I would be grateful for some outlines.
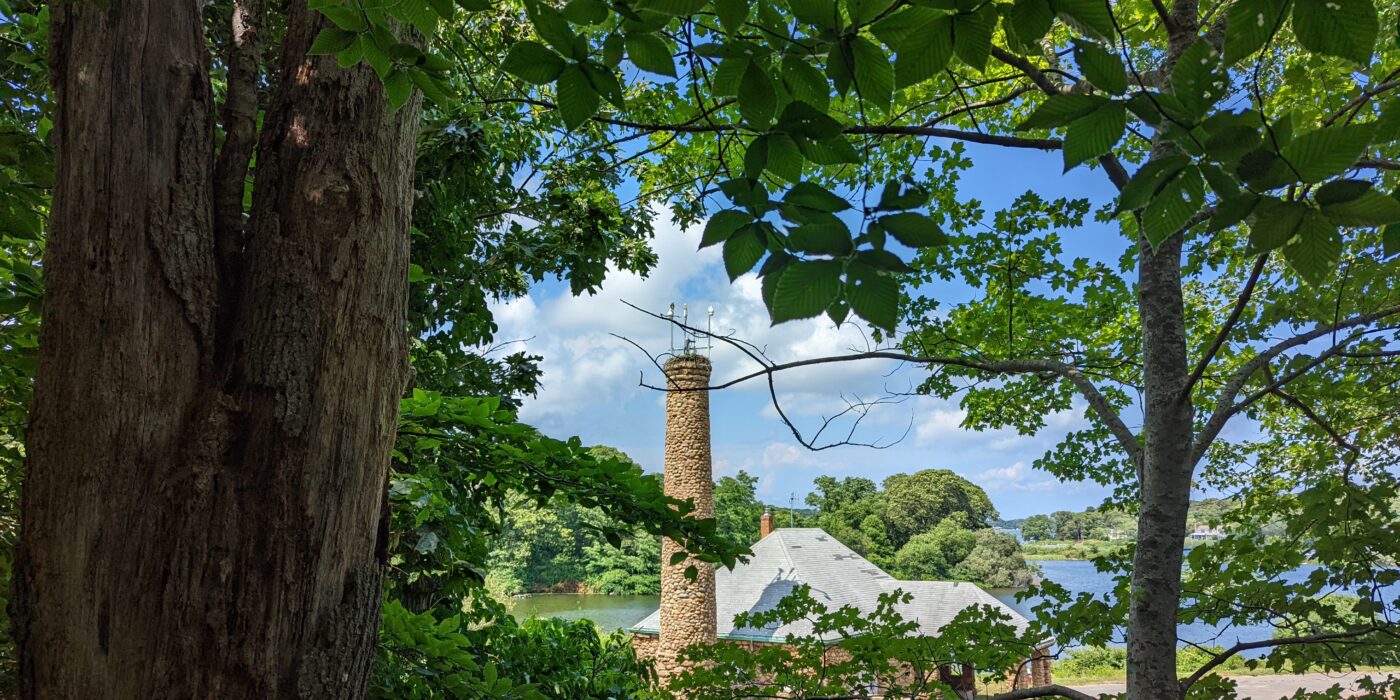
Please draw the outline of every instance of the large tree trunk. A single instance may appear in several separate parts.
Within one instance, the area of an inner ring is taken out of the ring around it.
[[[1143,328],[1145,396],[1143,462],[1138,533],[1134,560],[1128,638],[1128,689],[1130,698],[1165,699],[1180,697],[1181,691],[1176,675],[1177,616],[1181,594],[1181,570],[1192,469],[1193,414],[1190,399],[1181,397],[1189,375],[1187,360],[1180,268],[1182,237],[1178,234],[1165,242],[1154,254],[1145,244],[1141,255],[1139,275],[1139,307]]]
[[[406,362],[404,323],[416,103],[389,117],[378,79],[364,66],[341,71],[332,59],[303,57],[322,20],[292,2],[277,93],[265,116],[249,235],[216,251],[214,230],[240,230],[213,221],[214,129],[200,2],[123,2],[55,4],[52,36],[58,166],[46,270],[48,290],[31,422],[14,606],[23,690],[27,698],[363,696],[374,650],[383,563],[383,493]]]

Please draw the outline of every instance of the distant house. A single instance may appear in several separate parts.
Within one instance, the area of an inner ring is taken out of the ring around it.
[[[808,620],[764,628],[735,628],[733,618],[741,612],[755,613],[769,610],[800,585],[807,584],[816,598],[831,611],[849,605],[863,612],[874,612],[879,596],[899,589],[912,595],[912,601],[896,608],[904,619],[918,623],[920,635],[934,636],[964,608],[987,604],[1006,614],[1020,633],[1028,627],[1029,621],[975,584],[963,582],[907,581],[896,579],[819,528],[788,528],[769,530],[769,521],[765,519],[764,536],[754,547],[751,560],[730,570],[720,569],[715,572],[716,639],[744,643],[783,644],[788,635],[810,636],[813,628]],[[642,658],[654,656],[662,619],[659,609],[627,630],[633,634],[634,647]],[[1016,683],[1021,688],[1051,683],[1049,640]],[[840,638],[822,638],[827,643],[839,642]]]
[[[1204,525],[1197,525],[1192,532],[1188,534],[1188,539],[1194,541],[1213,541],[1222,539],[1225,535],[1223,531],[1217,527],[1208,527]]]

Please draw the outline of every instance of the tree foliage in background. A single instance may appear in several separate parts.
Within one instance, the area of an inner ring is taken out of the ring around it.
[[[1390,321],[1400,310],[1393,274],[1400,206],[1394,198],[1396,56],[1391,3],[1245,0],[1215,3],[1129,1],[1107,4],[1035,0],[1004,2],[696,2],[525,6],[538,40],[513,46],[502,65],[531,86],[513,103],[574,136],[606,132],[647,144],[617,162],[631,168],[644,193],[675,193],[669,204],[687,222],[718,192],[702,243],[721,246],[730,276],[757,269],[773,320],[854,314],[887,332],[906,322],[900,357],[936,368],[922,390],[942,397],[961,394],[965,427],[1040,431],[1051,412],[1084,410],[1089,422],[1037,464],[1064,479],[1090,478],[1113,486],[1139,517],[1132,573],[1129,692],[1142,697],[1177,697],[1175,626],[1182,615],[1181,551],[1193,480],[1221,487],[1254,466],[1254,451],[1306,438],[1331,454],[1313,466],[1375,462],[1385,391],[1395,355]],[[1030,191],[997,213],[957,195],[960,175],[979,155],[918,140],[930,137],[1020,151],[1058,151],[1064,169],[1099,168],[1118,194],[1116,201],[1058,200]],[[1068,255],[1060,233],[1093,220],[1119,225],[1116,250],[1098,258]],[[949,308],[905,281],[963,280],[983,293]],[[1263,426],[1264,439],[1218,440],[1236,417]],[[1348,469],[1344,480],[1363,488],[1376,472]],[[625,72],[638,69],[662,77],[653,83]]]

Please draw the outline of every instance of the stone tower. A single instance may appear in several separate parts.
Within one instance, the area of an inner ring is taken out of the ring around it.
[[[694,390],[708,386],[712,366],[706,357],[687,352],[671,358],[663,367],[668,379],[664,473],[664,488],[667,495],[683,500],[692,499],[695,505],[692,518],[710,518],[714,515],[708,390]],[[683,549],[669,538],[662,538],[660,617],[658,647],[655,659],[659,680],[664,686],[681,666],[677,661],[677,652],[694,643],[715,643],[716,637],[715,565],[688,559],[671,566],[672,555]],[[697,567],[698,575],[692,583],[684,574],[690,565]]]

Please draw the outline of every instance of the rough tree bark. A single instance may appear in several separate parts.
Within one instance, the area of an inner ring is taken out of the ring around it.
[[[342,71],[332,59],[303,57],[323,21],[302,3],[290,3],[286,42],[258,148],[256,190],[245,238],[236,222],[215,220],[214,115],[200,2],[56,3],[51,30],[58,166],[46,267],[48,289],[30,431],[14,608],[25,697],[356,697],[364,694],[377,628],[384,546],[383,494],[400,393],[406,376],[405,308],[416,101],[390,116],[377,78],[364,66]],[[229,230],[240,238],[218,245],[215,232]]]

